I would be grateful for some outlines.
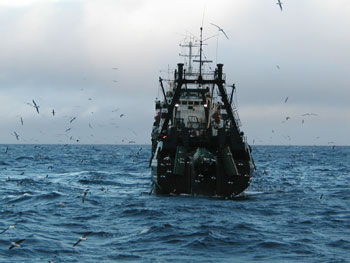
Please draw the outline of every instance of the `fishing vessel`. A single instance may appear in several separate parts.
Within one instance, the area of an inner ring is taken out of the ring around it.
[[[152,182],[153,188],[157,194],[184,194],[214,196],[229,198],[239,195],[248,187],[252,179],[255,166],[251,153],[251,149],[241,128],[241,124],[233,97],[235,90],[235,85],[226,85],[226,75],[223,71],[223,64],[217,64],[212,71],[212,61],[206,60],[203,54],[203,47],[202,28],[200,28],[200,39],[196,41],[190,41],[180,46],[187,48],[186,63],[179,63],[173,73],[173,78],[166,80],[160,77],[159,81],[162,98],[155,101],[155,108],[156,112],[152,130],[152,153],[150,161],[152,172]],[[197,63],[198,67],[193,67]],[[196,48],[199,52],[195,53]]]

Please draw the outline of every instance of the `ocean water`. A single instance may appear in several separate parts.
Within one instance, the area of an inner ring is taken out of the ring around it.
[[[9,229],[0,235],[0,262],[114,262],[349,262],[350,252],[350,147],[338,147],[254,146],[253,153],[257,170],[251,185],[243,195],[231,200],[196,196],[158,196],[151,194],[150,171],[148,164],[150,156],[150,146],[78,145],[0,145],[0,232]],[[23,239],[21,248],[9,249],[11,242]],[[91,233],[75,247],[72,247],[84,233]],[[84,191],[88,189],[87,193],[83,202]],[[15,228],[7,229],[15,223]]]

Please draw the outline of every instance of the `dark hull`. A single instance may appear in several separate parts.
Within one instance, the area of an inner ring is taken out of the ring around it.
[[[230,132],[222,130],[219,136],[211,136],[203,139],[197,137],[189,138],[189,142],[184,144],[183,135],[183,131],[171,133],[165,141],[162,148],[157,155],[157,164],[153,169],[153,178],[156,194],[190,194],[195,195],[218,196],[230,198],[243,192],[249,186],[253,173],[253,167],[249,146],[243,143],[235,144],[235,139]]]
[[[226,174],[218,168],[218,172],[212,175],[216,179],[206,178],[199,178],[190,168],[188,174],[184,175],[177,175],[166,173],[159,173],[157,179],[157,183],[154,184],[156,194],[189,194],[194,195],[215,196],[226,197],[231,198],[243,192],[249,185],[252,177],[246,176],[231,176]]]

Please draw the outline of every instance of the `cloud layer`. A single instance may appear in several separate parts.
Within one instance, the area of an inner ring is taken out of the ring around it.
[[[325,144],[329,141],[335,141],[339,144],[348,144],[350,107],[348,102],[350,77],[347,71],[350,66],[350,38],[348,33],[350,4],[341,0],[331,2],[311,0],[307,2],[301,0],[284,3],[283,13],[273,2],[259,1],[197,1],[128,1],[124,0],[78,1],[0,1],[0,30],[2,37],[0,52],[0,126],[0,143],[17,143],[13,131],[19,132],[22,143],[69,143],[71,136],[84,143],[119,143],[133,140],[139,143],[149,142],[154,110],[153,101],[158,95],[158,76],[161,70],[172,69],[184,59],[177,57],[180,50],[178,45],[186,34],[199,34],[199,27],[203,24],[205,37],[211,37],[219,32],[210,23],[220,24],[229,36],[229,41],[222,36],[208,40],[204,51],[208,57],[224,63],[228,82],[235,83],[238,89],[238,104],[244,130],[251,142],[254,138],[262,144]],[[40,116],[27,104],[36,99],[41,106]],[[320,116],[302,121],[301,115],[306,112],[315,112]],[[70,126],[69,117],[78,117],[71,131],[65,132]],[[51,116],[52,108],[57,111],[57,116]],[[292,117],[287,123],[283,123],[287,115]],[[21,126],[19,116],[26,120]],[[288,95],[289,101],[283,103]]]

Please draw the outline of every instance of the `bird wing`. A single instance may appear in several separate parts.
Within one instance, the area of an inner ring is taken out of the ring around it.
[[[1,234],[2,234],[8,230],[10,229],[8,228],[6,229],[5,229],[1,232],[0,233]]]
[[[23,240],[19,240],[14,243],[19,244],[25,240],[26,239],[21,239]]]
[[[219,29],[221,29],[219,26],[212,23],[209,23],[212,25],[218,28]]]
[[[81,241],[81,239],[79,239],[74,245],[73,243],[73,247],[77,246]]]
[[[224,31],[224,30],[221,29],[222,32],[228,40],[229,40],[229,39],[227,35]]]
[[[280,0],[278,0],[278,3],[277,3],[279,6],[282,12],[282,2],[281,4]]]

